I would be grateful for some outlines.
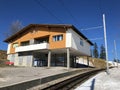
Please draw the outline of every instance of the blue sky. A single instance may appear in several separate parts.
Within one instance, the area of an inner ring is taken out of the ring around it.
[[[11,23],[17,20],[21,21],[22,25],[25,26],[32,23],[43,24],[47,24],[45,23],[52,24],[72,24],[80,30],[85,35],[90,39],[101,38],[103,39],[93,40],[92,41],[93,43],[96,42],[96,44],[97,42],[99,49],[101,44],[104,44],[103,33],[103,28],[87,30],[83,30],[83,31],[80,29],[84,29],[103,25],[102,18],[102,14],[105,13],[106,17],[107,36],[108,42],[108,55],[110,60],[114,59],[114,55],[112,51],[114,50],[114,40],[116,40],[117,50],[119,60],[120,58],[120,47],[119,49],[120,43],[120,9],[119,11],[120,5],[120,0],[0,0],[0,32],[1,30],[0,37],[0,49],[5,50],[7,50],[7,44],[2,41],[5,39],[4,33],[9,31]]]

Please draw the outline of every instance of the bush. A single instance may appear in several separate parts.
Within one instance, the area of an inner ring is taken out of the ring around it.
[[[5,67],[6,65],[7,67],[6,62],[10,60],[0,60],[0,67]]]
[[[94,67],[101,68],[106,68],[106,60],[97,58],[89,58],[89,60],[93,63]]]
[[[85,65],[88,65],[89,64],[89,66],[91,66],[91,67],[96,67],[96,68],[106,68],[106,60],[105,59],[100,59],[100,58],[92,58],[92,57],[87,57],[87,56],[80,56],[80,58],[83,58],[83,61],[82,61]],[[111,66],[110,63],[109,66]],[[84,61],[84,62],[83,61]]]

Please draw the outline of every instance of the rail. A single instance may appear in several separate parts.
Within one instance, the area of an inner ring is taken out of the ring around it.
[[[68,90],[72,89],[79,84],[79,85],[84,82],[84,81],[88,79],[94,75],[106,69],[95,69],[93,70],[87,71],[80,74],[76,76],[63,81],[50,86],[42,89],[40,90]]]

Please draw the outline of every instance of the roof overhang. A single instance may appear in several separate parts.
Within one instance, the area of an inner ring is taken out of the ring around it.
[[[21,36],[19,35],[25,32],[29,29],[35,27],[41,27],[54,28],[52,27],[57,28],[61,28],[59,27],[64,28],[71,28],[77,33],[81,36],[91,45],[93,45],[93,43],[84,35],[74,26],[70,24],[31,24],[27,26],[22,29],[15,34],[11,36],[4,40],[4,42],[7,42],[8,43],[12,41],[19,36]]]

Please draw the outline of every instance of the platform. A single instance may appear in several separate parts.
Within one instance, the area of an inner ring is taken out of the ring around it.
[[[110,74],[109,75],[105,72],[102,72],[91,78],[84,83],[77,87],[75,90],[120,90],[120,68],[113,68],[109,70]]]
[[[7,90],[8,87],[9,89],[10,90],[16,90],[17,87],[17,89],[20,88],[20,90],[25,90],[34,86],[46,83],[51,81],[54,80],[67,76],[78,73],[79,72],[82,70],[84,71],[85,67],[84,69],[76,69],[72,68],[68,70],[66,67],[53,67],[49,68],[45,67],[19,67],[20,68],[15,67],[15,68],[10,67],[8,68],[0,68],[0,89],[3,90]]]

